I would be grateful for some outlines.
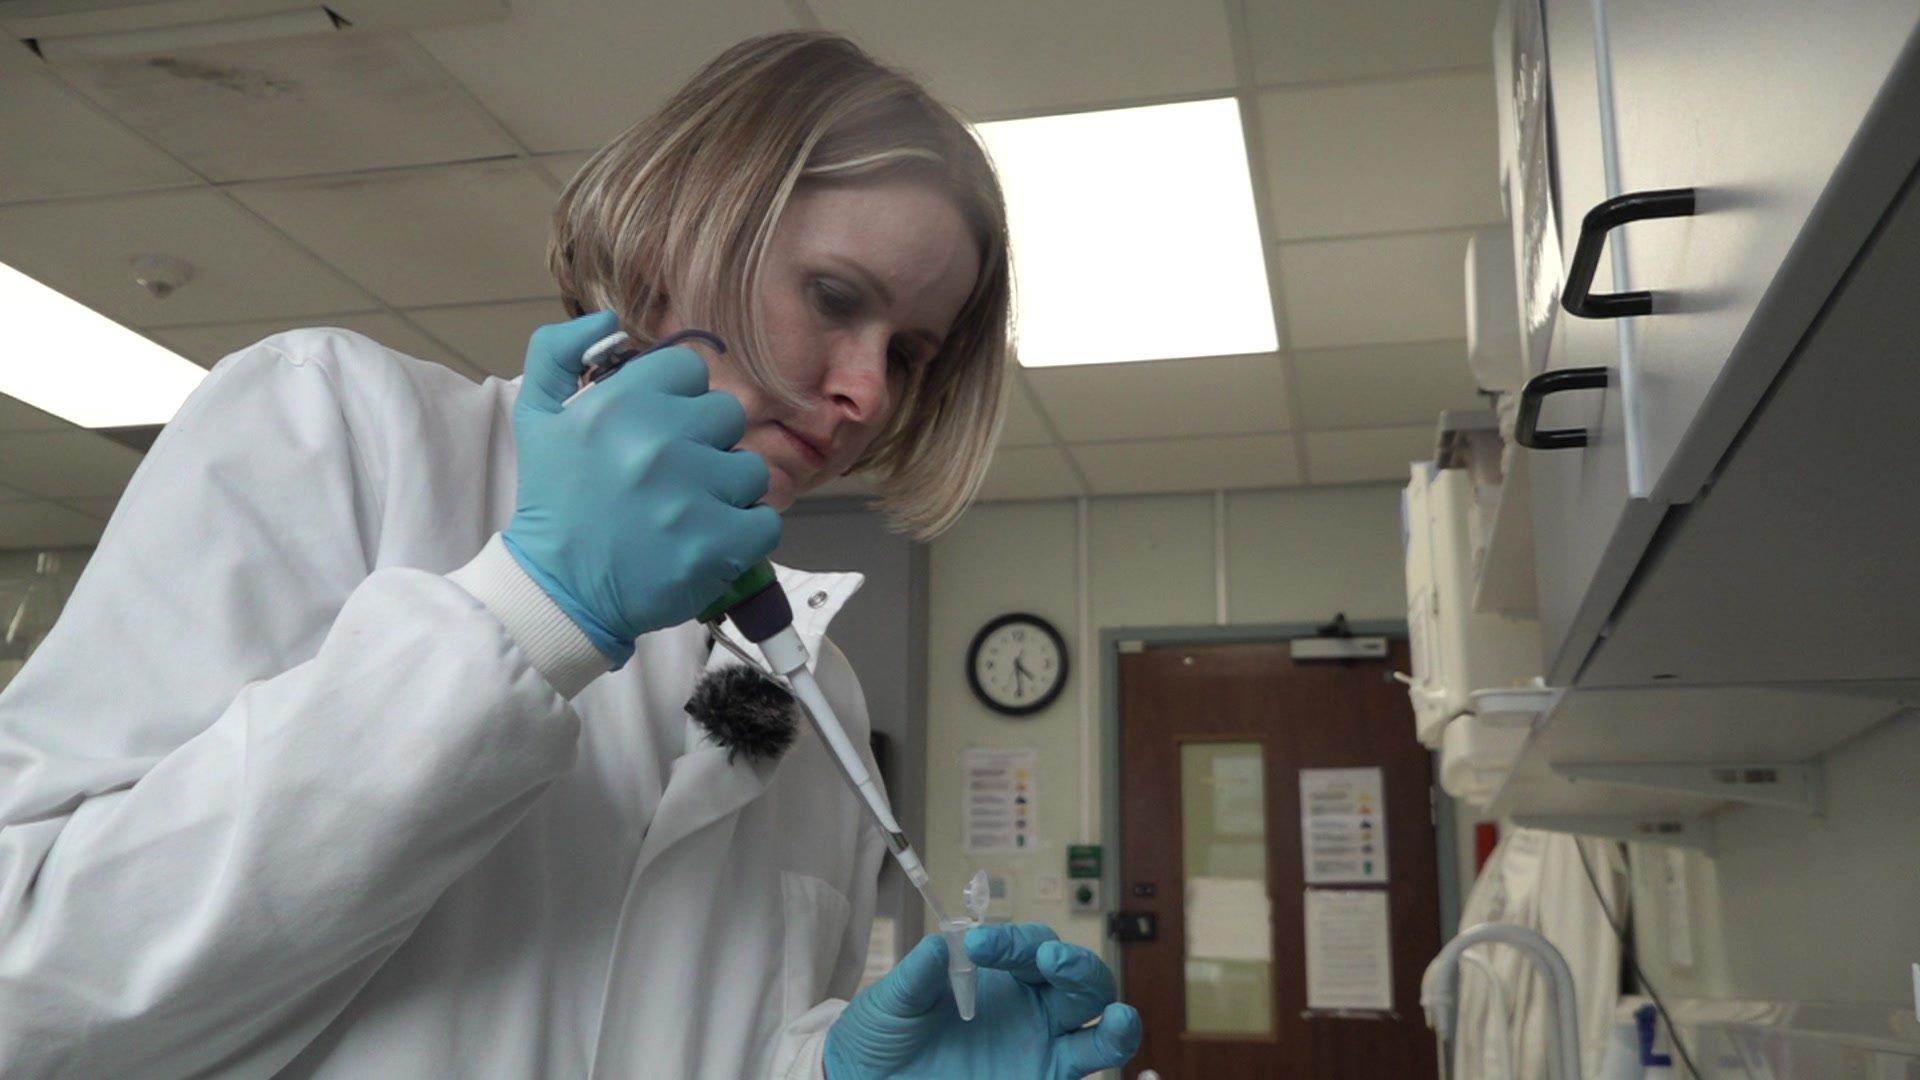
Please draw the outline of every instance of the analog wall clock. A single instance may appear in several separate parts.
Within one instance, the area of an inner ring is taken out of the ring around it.
[[[974,694],[988,707],[1007,716],[1024,716],[1036,713],[1054,702],[1064,688],[1068,670],[1068,655],[1063,638],[1051,624],[1036,615],[1015,613],[997,617],[980,630],[971,643],[967,659],[969,679]]]

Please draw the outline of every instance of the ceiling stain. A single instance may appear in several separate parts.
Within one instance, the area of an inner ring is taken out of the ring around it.
[[[218,65],[197,61],[164,56],[151,59],[147,63],[151,67],[185,81],[200,83],[251,98],[263,99],[296,91],[299,87],[294,82],[275,78],[263,71]]]

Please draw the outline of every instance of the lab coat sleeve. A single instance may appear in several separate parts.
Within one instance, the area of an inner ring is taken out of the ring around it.
[[[826,1033],[857,991],[863,974],[877,902],[878,879],[888,853],[882,836],[862,812],[853,861],[852,885],[848,892],[850,914],[827,989],[829,997],[790,1023],[780,1036],[772,1075],[780,1080],[825,1080],[824,1051]],[[858,745],[867,746],[870,723],[864,695],[848,659],[830,640],[822,639],[822,654],[817,669],[822,688]],[[873,776],[881,783],[878,766],[869,755],[867,764]]]
[[[479,599],[437,572],[372,566],[380,525],[380,463],[362,451],[379,443],[377,394],[343,395],[339,358],[290,355],[272,339],[221,362],[162,435],[135,476],[59,623],[0,699],[0,1071],[12,1077],[267,1075],[284,1065],[343,1008],[445,890],[496,843],[576,753],[579,721]],[[305,339],[344,353],[339,337]]]

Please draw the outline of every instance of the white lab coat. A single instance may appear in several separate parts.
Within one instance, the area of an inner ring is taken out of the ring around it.
[[[1627,897],[1624,875],[1614,859],[1614,845],[1601,840],[1524,828],[1508,829],[1473,886],[1461,915],[1461,927],[1492,921],[1511,923],[1537,930],[1562,953],[1574,978],[1583,1077],[1599,1078],[1619,996],[1621,948],[1579,860],[1583,848],[1609,909],[1622,918]],[[1534,967],[1517,948],[1493,945],[1475,949],[1502,981],[1505,995],[1494,992],[1481,968],[1462,965],[1453,1075],[1462,1080],[1518,1080],[1549,1075],[1547,986]],[[1511,1017],[1501,1012],[1502,1001],[1512,1009]]]
[[[808,730],[775,768],[728,762],[682,710],[701,670],[733,661],[693,622],[642,637],[633,660],[566,701],[502,619],[447,573],[494,555],[514,504],[516,469],[510,415],[518,383],[478,384],[341,330],[281,333],[222,361],[163,433],[136,474],[60,622],[0,699],[0,1076],[726,1077],[819,1075],[823,1034],[859,981],[884,845]],[[862,577],[780,569],[821,682],[857,745],[866,745],[866,707],[849,664],[821,635]]]

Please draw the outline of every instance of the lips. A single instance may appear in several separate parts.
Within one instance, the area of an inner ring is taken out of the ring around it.
[[[787,441],[810,467],[817,469],[823,466],[827,460],[826,448],[784,424],[776,423],[775,425],[785,437]]]

